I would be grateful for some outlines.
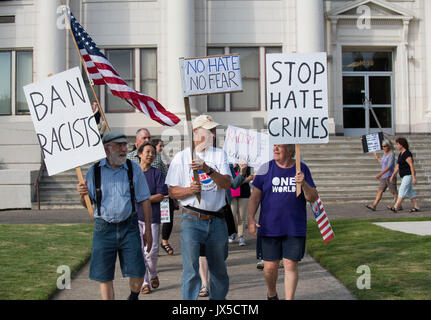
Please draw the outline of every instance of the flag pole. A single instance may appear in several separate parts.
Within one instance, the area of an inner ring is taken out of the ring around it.
[[[105,122],[107,131],[111,131],[111,130],[108,123],[104,113],[100,105],[100,103],[94,88],[94,84],[92,79],[90,77],[84,60],[72,32],[70,23],[69,19],[64,10],[65,9],[63,4],[61,0],[60,1],[60,3],[63,7],[63,13],[67,22],[69,31],[70,33],[76,49],[79,55],[81,62],[86,74],[89,81],[90,86],[92,90],[92,92],[97,103],[98,109],[104,122]]]
[[[89,80],[92,90],[97,102],[100,113],[106,124],[108,132],[110,129],[107,122],[102,109],[101,110],[100,104],[94,89],[92,81],[89,77],[88,72],[78,47],[75,39],[71,30],[71,27],[70,22],[68,17],[65,13],[65,6],[64,6],[62,1],[60,0],[61,7],[62,5],[63,7],[63,13],[67,22],[69,29],[70,32],[76,48],[80,57],[81,61],[82,64]],[[90,217],[94,219],[94,210],[91,201],[88,194],[84,196],[84,198],[88,212],[90,216]],[[85,181],[82,172],[81,167],[76,167],[75,169],[78,179],[81,183]]]

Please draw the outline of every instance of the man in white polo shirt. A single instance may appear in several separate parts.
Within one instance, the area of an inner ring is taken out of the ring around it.
[[[210,116],[202,115],[193,120],[193,132],[196,157],[192,162],[190,147],[176,154],[170,165],[166,180],[169,190],[170,197],[178,199],[183,207],[181,237],[183,269],[182,280],[182,299],[187,300],[197,300],[201,282],[199,274],[199,262],[200,244],[204,244],[210,273],[210,299],[222,300],[226,298],[229,287],[229,279],[225,261],[228,255],[228,232],[224,212],[226,203],[225,198],[225,191],[230,188],[232,178],[230,172],[227,155],[223,150],[213,147],[213,135],[210,130],[216,127],[218,123],[214,122]],[[197,170],[199,174],[199,182],[194,181],[193,170]],[[201,192],[201,201],[199,202],[196,195]]]

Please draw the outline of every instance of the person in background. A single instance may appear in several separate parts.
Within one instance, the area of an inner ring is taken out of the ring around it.
[[[168,255],[174,255],[174,250],[169,243],[169,239],[172,232],[173,227],[174,215],[174,210],[179,206],[174,199],[169,198],[169,208],[170,222],[162,223],[162,229],[161,246]],[[164,163],[163,159],[163,155],[164,143],[162,139],[158,139],[151,140],[156,147],[157,156],[160,162]]]
[[[234,167],[232,164],[230,164],[231,174],[234,178],[232,182],[231,190],[227,190],[227,197],[232,209],[233,215],[236,219],[235,223],[238,231],[238,240],[239,246],[245,246],[244,233],[245,226],[247,219],[247,210],[248,200],[251,194],[250,189],[249,183],[253,180],[254,176],[250,174],[250,169],[245,161],[240,161],[240,163]],[[229,243],[233,242],[237,234],[232,234],[229,238]]]
[[[199,272],[201,280],[201,288],[199,292],[199,297],[205,297],[209,296],[209,288],[208,284],[209,280],[208,263],[205,252],[205,245],[201,243],[200,247],[199,266]]]
[[[394,149],[392,144],[388,139],[384,139],[382,143],[384,154],[381,159],[374,151],[374,156],[381,165],[381,171],[377,174],[376,179],[379,180],[379,188],[377,192],[376,199],[372,205],[366,205],[367,208],[373,211],[376,211],[376,208],[381,199],[383,194],[388,187],[389,191],[393,194],[396,203],[398,196],[396,180],[396,176],[391,182],[390,180],[395,168],[395,156]]]
[[[391,182],[395,180],[395,175],[399,172],[402,181],[399,189],[398,198],[394,206],[395,207],[388,207],[388,209],[396,213],[401,207],[403,199],[408,196],[411,201],[413,208],[409,211],[413,213],[421,211],[420,210],[416,196],[415,191],[414,193],[413,185],[417,183],[414,165],[413,156],[409,149],[409,145],[406,138],[400,137],[396,139],[396,147],[400,152],[397,163],[396,167],[390,179]]]
[[[148,249],[145,245],[143,235],[145,234],[146,224],[145,218],[141,215],[138,216],[141,239],[141,244],[142,250],[145,260],[146,268],[146,272],[142,286],[141,291],[142,294],[148,294],[151,292],[151,288],[156,289],[159,287],[159,281],[157,267],[159,251],[158,242],[161,218],[160,213],[160,203],[168,193],[167,187],[165,183],[165,178],[160,170],[151,166],[151,165],[155,158],[156,150],[155,146],[151,142],[146,142],[138,148],[138,155],[141,159],[140,166],[145,175],[145,176],[151,195],[150,199],[152,210],[151,228],[153,239],[153,244],[150,251],[148,253]]]
[[[101,114],[99,108],[98,109],[98,104],[96,100],[94,100],[91,102],[92,112],[93,110],[93,115],[97,124],[100,135],[103,137],[104,134],[106,130],[106,125],[105,121],[101,118]]]
[[[295,145],[275,144],[273,148],[274,159],[263,165],[259,169],[253,181],[253,190],[249,200],[248,209],[248,227],[251,235],[261,237],[261,251],[264,262],[264,276],[267,283],[267,300],[279,300],[276,288],[280,260],[283,260],[285,275],[284,279],[285,289],[285,299],[293,300],[298,281],[298,263],[303,257],[305,253],[305,248],[307,225],[306,202],[316,202],[318,195],[310,171],[305,164],[301,162],[300,170],[297,174],[294,157],[295,151]],[[261,208],[258,224],[255,219],[255,215],[260,204]],[[301,194],[297,198],[296,193],[297,185],[301,186]]]

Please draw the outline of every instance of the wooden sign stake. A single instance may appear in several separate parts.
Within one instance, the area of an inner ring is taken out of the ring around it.
[[[187,124],[189,141],[191,154],[191,158],[192,160],[196,157],[194,157],[195,151],[193,135],[193,130],[191,116],[190,106],[189,97],[184,97],[185,110],[186,116],[186,120]],[[196,169],[193,172],[194,177],[194,181],[195,181],[199,184],[200,184],[199,175]],[[196,196],[198,200],[199,204],[201,200],[201,193],[197,193]]]
[[[300,151],[300,146],[301,145],[297,144],[295,146],[296,167],[296,173],[298,173],[301,171],[300,164],[301,160]],[[296,190],[296,194],[298,198],[299,197],[301,193],[301,184],[300,186],[297,182]]]

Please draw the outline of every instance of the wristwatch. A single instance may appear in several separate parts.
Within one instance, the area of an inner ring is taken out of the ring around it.
[[[212,176],[210,175],[213,174],[215,171],[210,167],[209,166],[209,171],[207,173],[208,176]]]

